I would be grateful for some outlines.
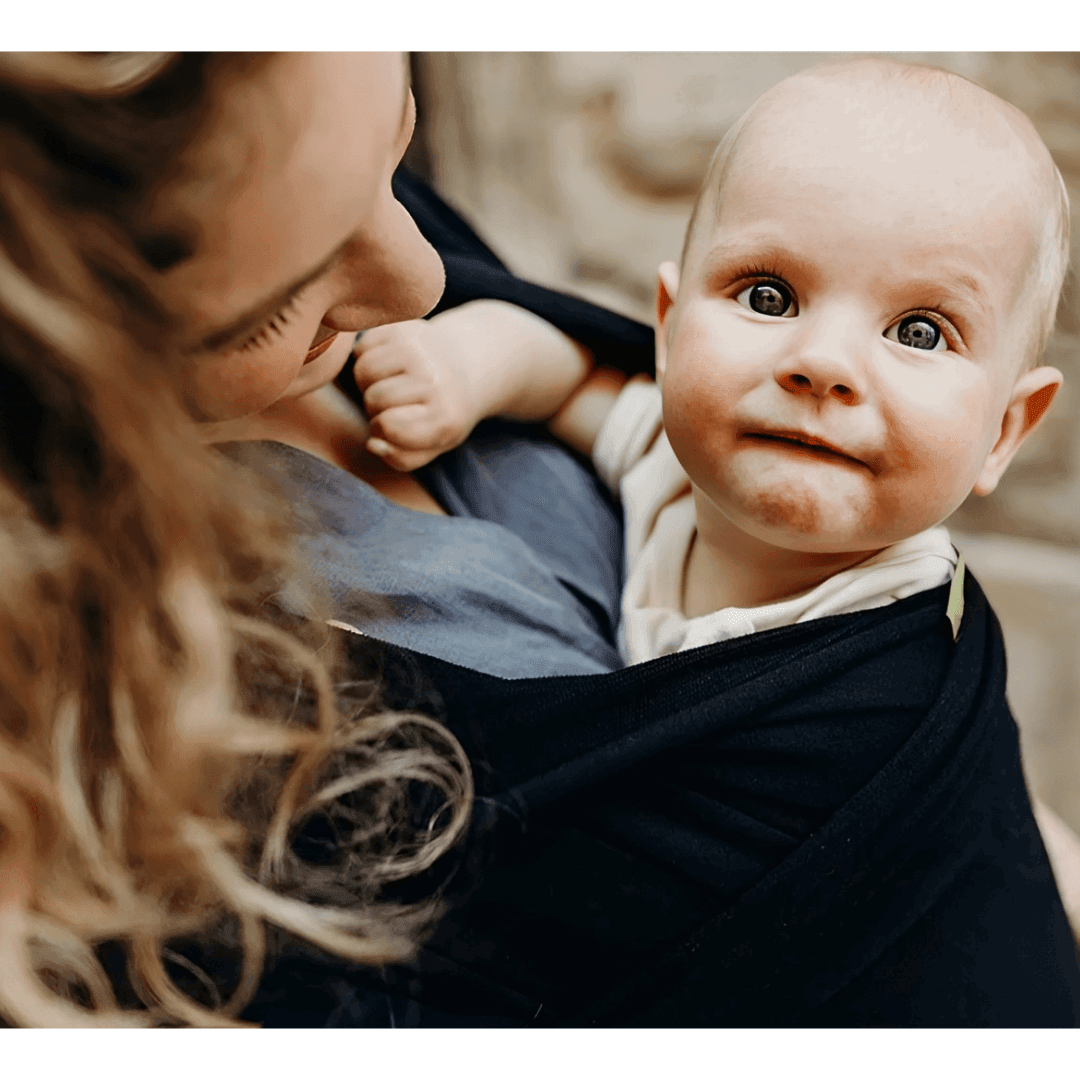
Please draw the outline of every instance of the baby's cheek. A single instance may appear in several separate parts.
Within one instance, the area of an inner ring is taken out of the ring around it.
[[[957,509],[969,494],[978,471],[979,451],[977,444],[952,425],[937,427],[925,425],[911,432],[911,438],[893,447],[888,466],[877,478],[874,516],[881,531],[887,532],[895,539],[911,536],[942,521]]]
[[[688,364],[669,370],[663,385],[663,410],[665,429],[669,435],[677,430],[698,442],[713,441],[719,438],[721,429],[730,413],[729,389],[716,371],[706,364]]]
[[[891,470],[896,477],[907,479],[916,495],[924,501],[935,497],[945,501],[955,500],[958,490],[964,496],[970,488],[985,452],[986,435],[979,421],[981,409],[973,402],[968,411],[943,410],[937,415],[923,415],[909,422],[895,440],[891,457]]]
[[[694,482],[707,489],[714,484],[718,475],[722,473],[725,461],[730,454],[729,435],[714,403],[707,395],[690,393],[669,395],[665,394],[664,409],[665,432],[675,454],[683,468]]]

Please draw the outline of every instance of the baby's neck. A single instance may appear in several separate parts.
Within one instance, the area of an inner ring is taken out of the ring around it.
[[[716,512],[703,511],[701,494],[695,490],[694,496],[697,513],[697,534],[691,547],[684,576],[683,613],[688,618],[695,618],[728,607],[756,607],[786,599],[808,591],[830,577],[871,557],[876,551],[825,553],[795,551],[775,546],[750,535]]]

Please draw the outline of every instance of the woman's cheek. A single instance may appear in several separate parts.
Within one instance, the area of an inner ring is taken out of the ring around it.
[[[254,351],[249,356],[241,352],[217,358],[201,366],[194,379],[194,401],[208,418],[219,421],[235,419],[259,413],[272,405],[285,394],[302,365],[292,350],[276,348]]]

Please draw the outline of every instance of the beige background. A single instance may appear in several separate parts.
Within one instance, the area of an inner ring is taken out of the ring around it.
[[[409,158],[473,224],[514,270],[534,280],[578,294],[651,323],[656,266],[678,255],[688,214],[711,151],[723,133],[760,93],[787,75],[838,53],[698,53],[430,53],[413,57],[420,123]],[[1065,372],[1066,385],[1047,420],[989,499],[969,499],[949,523],[1003,622],[1009,656],[1011,702],[1021,726],[1029,780],[1074,827],[1080,829],[1080,315],[1079,291],[1070,284],[1047,359]],[[1080,54],[925,53],[890,56],[941,66],[974,79],[1027,112],[1049,147],[1070,188],[1075,238],[1080,207]]]

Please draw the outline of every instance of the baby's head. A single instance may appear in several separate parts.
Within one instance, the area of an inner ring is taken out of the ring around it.
[[[715,156],[688,231],[681,268],[670,262],[661,267],[657,369],[663,381],[665,427],[672,446],[695,485],[699,520],[712,514],[779,548],[821,552],[871,552],[945,519],[970,493],[989,494],[1024,439],[1041,419],[1062,380],[1059,371],[1036,366],[1050,332],[1068,260],[1068,204],[1063,183],[1044,145],[1023,113],[964,79],[941,71],[871,59],[813,68],[774,87],[728,133]]]

